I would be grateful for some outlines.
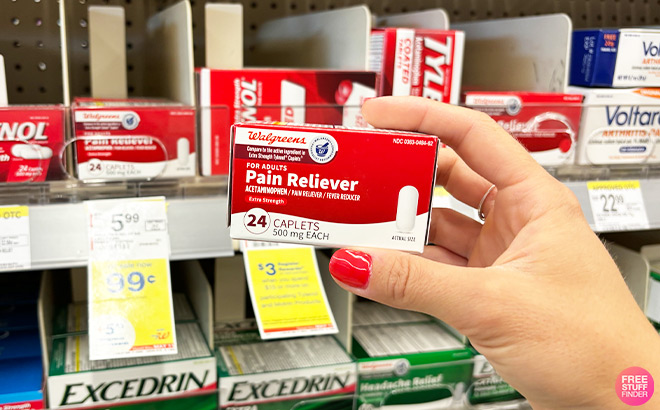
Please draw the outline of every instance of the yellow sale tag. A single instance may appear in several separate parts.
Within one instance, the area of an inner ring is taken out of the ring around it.
[[[89,332],[96,342],[90,345],[90,356],[100,358],[128,355],[132,352],[145,354],[175,354],[175,335],[173,327],[173,310],[170,292],[169,260],[165,259],[152,259],[150,260],[115,261],[94,261],[90,262],[89,285],[90,299],[94,301],[90,306],[90,323]]]
[[[315,253],[313,247],[287,247],[283,248],[246,249],[244,255],[247,275],[253,304],[262,339],[270,339],[297,336],[337,333],[337,327],[328,303],[324,288],[322,286]]]
[[[588,181],[587,185],[593,218],[592,228],[600,232],[650,229],[649,222],[644,203],[640,180],[624,180],[622,181]]]
[[[167,218],[164,198],[137,198],[133,199],[90,201],[86,203],[89,215],[89,229],[90,259],[88,267],[89,343],[90,360],[96,360],[128,357],[176,354],[177,350],[170,279],[169,252],[169,239],[167,233]]]
[[[0,271],[6,270],[25,269],[31,267],[30,234],[29,215],[29,210],[27,206],[9,206],[5,207],[0,207]]]

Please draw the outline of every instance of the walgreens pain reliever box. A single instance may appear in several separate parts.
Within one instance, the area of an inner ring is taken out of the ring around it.
[[[369,72],[322,70],[269,69],[218,70],[202,68],[198,72],[198,83],[200,100],[201,168],[202,175],[216,175],[227,174],[229,170],[229,128],[233,123],[258,120],[341,125],[363,127],[367,125],[360,112],[363,101],[376,96],[377,74]]]
[[[585,96],[580,132],[578,139],[577,164],[590,165],[633,164],[660,163],[660,151],[657,146],[660,135],[660,88],[620,89],[595,89],[574,87],[571,92],[582,92]]]
[[[286,340],[220,346],[217,350],[219,372],[219,404],[222,409],[276,410],[287,409],[302,409],[315,410],[348,409],[352,408],[356,383],[356,363],[333,336],[322,336]]]
[[[370,70],[381,73],[379,95],[408,96],[420,96],[448,103],[459,104],[465,38],[463,31],[447,30],[434,30],[399,28],[379,28],[372,31],[370,41]]]
[[[540,93],[528,92],[467,92],[465,96],[465,105],[488,114],[501,126],[521,143],[542,166],[556,166],[574,163],[576,143],[580,122],[583,94]]]
[[[196,169],[196,152],[195,135],[196,121],[194,108],[177,103],[158,100],[100,100],[85,98],[79,98],[74,101],[73,110],[77,178],[83,180],[115,180],[164,178],[194,176]]]
[[[48,180],[57,180],[67,178],[61,158],[65,142],[65,110],[63,106],[12,106],[10,107],[0,107],[0,183],[7,182],[40,182]]]
[[[232,126],[233,144],[230,181],[230,236],[235,239],[298,243],[322,246],[369,246],[422,252],[427,239],[431,202],[435,176],[438,141],[437,137],[414,133],[330,126],[256,123],[242,123]]]
[[[570,66],[570,84],[577,86],[619,87],[655,87],[660,86],[660,30],[644,29],[600,29],[596,30],[577,30],[573,32],[572,50]]]
[[[44,409],[43,384],[43,376],[42,357],[39,355],[24,358],[7,360],[0,360],[0,410],[31,410]]]

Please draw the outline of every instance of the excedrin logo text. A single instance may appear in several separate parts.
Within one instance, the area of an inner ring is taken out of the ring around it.
[[[47,123],[45,122],[39,122],[35,123],[31,122],[25,122],[21,123],[17,122],[10,123],[4,122],[0,122],[0,141],[26,141],[33,140],[37,141],[41,140],[43,141],[48,140],[48,137],[44,134]]]
[[[655,111],[640,109],[640,106],[632,106],[624,108],[620,106],[606,106],[606,111],[607,121],[609,126],[615,125],[620,126],[646,126],[655,125],[660,126],[660,111]]]
[[[110,402],[122,399],[154,397],[164,394],[188,391],[192,386],[192,389],[199,389],[203,388],[209,375],[208,369],[200,379],[195,373],[168,374],[161,377],[147,377],[140,379],[117,380],[95,384],[74,383],[66,385],[59,406],[80,405],[84,404],[89,405],[105,402]]]
[[[329,392],[346,388],[349,380],[349,374],[343,375],[330,374],[328,375],[320,375],[309,377],[300,377],[251,383],[248,381],[241,381],[234,384],[228,398],[229,403],[252,402],[277,398],[285,398],[289,396],[308,395],[306,394]]]

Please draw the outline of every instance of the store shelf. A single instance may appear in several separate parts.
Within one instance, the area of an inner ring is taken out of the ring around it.
[[[227,199],[226,194],[226,179],[208,178],[194,178],[189,180],[152,182],[104,184],[93,186],[71,183],[12,186],[4,186],[0,204],[28,205],[30,214],[30,230],[32,269],[48,269],[86,266],[88,255],[86,213],[84,201],[90,199],[123,198],[154,196],[166,196],[172,260],[180,260],[231,256],[234,252],[226,222]]]

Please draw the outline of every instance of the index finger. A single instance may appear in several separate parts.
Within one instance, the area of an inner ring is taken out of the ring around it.
[[[471,109],[446,104],[420,97],[382,97],[365,101],[362,110],[365,119],[374,127],[417,131],[438,136],[442,142],[450,146],[473,170],[493,183],[500,189],[516,184],[543,170],[519,143],[485,114]]]

